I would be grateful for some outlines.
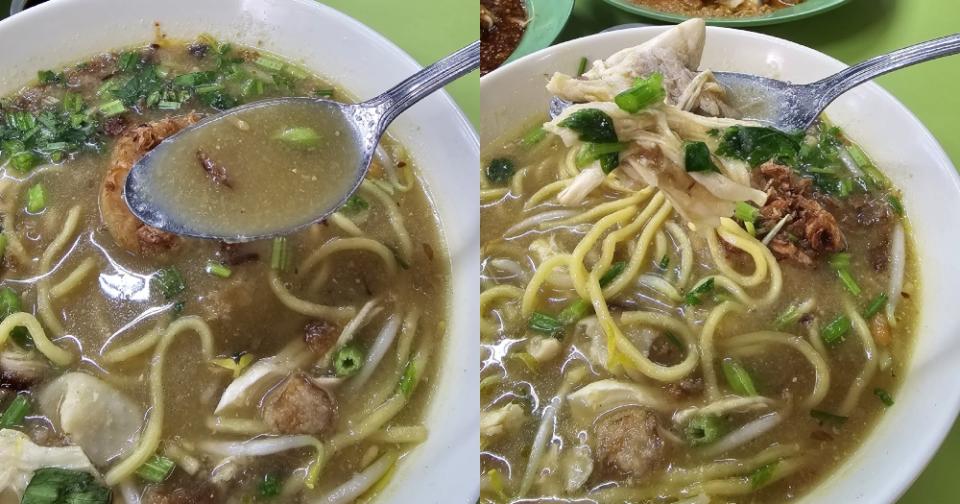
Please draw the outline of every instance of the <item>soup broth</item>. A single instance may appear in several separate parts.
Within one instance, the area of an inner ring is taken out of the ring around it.
[[[84,487],[98,496],[94,502],[173,502],[310,502],[336,494],[340,499],[371,498],[386,484],[398,459],[428,436],[422,418],[443,340],[449,265],[430,199],[403,147],[387,137],[357,195],[327,220],[288,237],[239,245],[179,238],[138,223],[120,199],[123,178],[133,162],[166,137],[205,114],[265,97],[319,95],[347,100],[346,92],[294,65],[261,52],[204,38],[188,43],[166,41],[143,48],[105,54],[61,71],[40,72],[41,81],[2,101],[2,208],[4,271],[0,290],[4,317],[0,337],[0,467],[16,467],[11,480],[0,480],[0,502],[19,502],[22,495]],[[189,198],[192,184],[208,184],[201,173],[170,181]],[[247,208],[250,219],[278,200],[270,197]],[[237,139],[229,130],[214,140],[226,146]]]
[[[711,502],[774,503],[798,499],[831,473],[864,441],[885,410],[893,406],[915,335],[918,283],[912,244],[898,193],[858,146],[824,118],[810,130],[791,135],[708,114],[713,98],[707,91],[693,100],[692,111],[679,110],[674,99],[693,76],[643,66],[646,50],[669,62],[672,32],[614,57],[643,68],[627,81],[654,98],[640,108],[614,90],[608,100],[575,97],[581,85],[596,97],[627,69],[605,62],[614,77],[589,73],[575,82],[555,74],[547,89],[577,103],[555,118],[536,117],[523,133],[508,135],[484,147],[481,166],[481,502],[707,503]],[[736,183],[738,200],[724,201],[716,194],[731,194]],[[724,188],[697,192],[725,177]],[[711,174],[694,176],[701,166]]]

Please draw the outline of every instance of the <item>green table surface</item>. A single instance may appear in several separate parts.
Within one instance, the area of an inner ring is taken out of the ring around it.
[[[407,52],[423,65],[427,65],[479,39],[478,0],[321,0],[319,1],[357,19],[383,35]],[[451,84],[446,88],[474,125],[479,123],[479,72],[474,72]]]
[[[756,31],[791,40],[821,51],[849,64],[917,42],[957,32],[960,28],[960,0],[856,0],[848,5],[822,15],[788,24],[755,28]],[[957,91],[960,78],[960,55],[902,70],[878,79],[879,84],[903,102],[933,133],[956,165],[960,165],[960,136],[953,122],[960,113],[960,95]],[[960,502],[960,480],[956,476],[956,468],[960,466],[960,422],[954,427],[936,456],[914,485],[901,500],[900,504],[932,504]],[[559,40],[567,40],[592,34],[615,25],[639,22],[656,23],[616,9],[600,0],[578,0],[573,15]]]

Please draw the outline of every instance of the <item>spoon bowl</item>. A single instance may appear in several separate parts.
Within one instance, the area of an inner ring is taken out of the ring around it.
[[[178,235],[234,242],[255,240],[286,234],[328,217],[349,200],[366,175],[381,136],[395,117],[418,101],[479,66],[479,40],[424,69],[371,100],[354,104],[304,97],[268,99],[240,106],[198,121],[161,142],[133,166],[124,184],[123,198],[134,215],[148,225]]]

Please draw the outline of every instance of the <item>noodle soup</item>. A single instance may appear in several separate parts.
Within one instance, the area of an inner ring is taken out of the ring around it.
[[[136,160],[165,138],[205,115],[248,101],[275,96],[319,95],[345,101],[346,92],[294,65],[258,51],[203,38],[189,43],[168,42],[103,55],[64,69],[41,72],[38,82],[3,100],[0,150],[4,269],[0,290],[0,466],[7,470],[0,480],[0,502],[31,502],[41,494],[88,495],[86,502],[245,502],[254,500],[346,502],[359,497],[372,498],[388,480],[399,458],[428,436],[422,420],[444,334],[449,263],[432,206],[413,164],[401,146],[387,137],[357,195],[328,220],[274,241],[232,244],[182,239],[137,222],[121,200],[122,181]]]
[[[550,92],[575,103],[555,118],[541,117],[483,148],[481,171],[481,502],[782,502],[801,497],[855,451],[884,411],[893,407],[913,341],[919,290],[913,249],[898,192],[863,151],[825,118],[808,131],[789,135],[737,120],[708,74],[698,74],[699,52],[685,52],[703,43],[703,25],[697,19],[596,64],[579,79],[555,73],[547,86]]]

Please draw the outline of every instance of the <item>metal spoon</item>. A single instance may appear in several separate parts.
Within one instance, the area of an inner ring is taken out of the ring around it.
[[[423,69],[377,97],[364,102],[353,104],[336,102],[331,100],[299,97],[270,99],[247,104],[204,119],[166,139],[140,159],[130,172],[124,185],[124,198],[134,215],[148,225],[179,235],[234,241],[245,241],[285,234],[326,217],[341,207],[358,188],[363,180],[373,157],[379,140],[390,123],[403,111],[448,83],[478,68],[481,42],[477,41]],[[157,177],[147,177],[152,165],[163,159],[166,150],[178,139],[214,121],[246,110],[293,102],[306,106],[317,107],[317,112],[341,114],[353,132],[342,137],[361,153],[349,191],[332,206],[294,223],[278,222],[276,228],[265,232],[239,235],[199,231],[191,226],[190,218],[160,205],[148,196],[153,192],[151,184]]]
[[[742,119],[757,121],[786,132],[807,130],[827,106],[845,92],[878,76],[915,64],[960,53],[960,33],[918,44],[867,60],[824,79],[808,84],[794,84],[783,81],[747,74],[724,72],[714,72],[717,82],[725,88],[728,103],[742,112]],[[571,103],[555,97],[550,102],[550,117],[555,117]]]

